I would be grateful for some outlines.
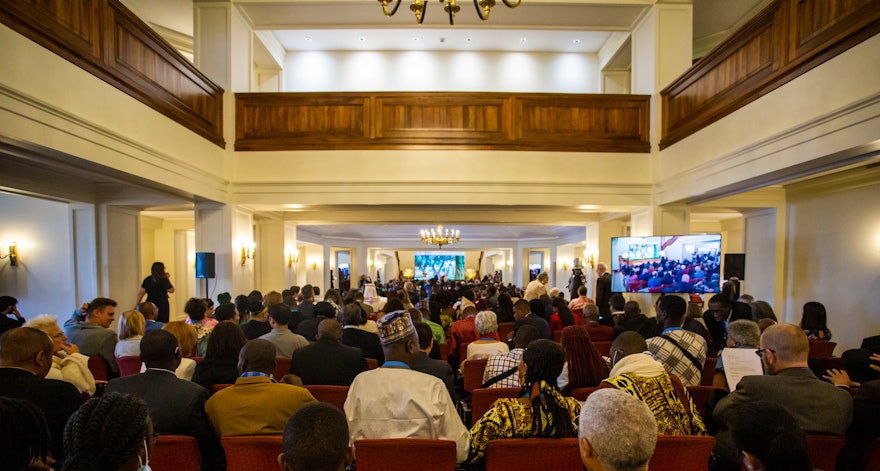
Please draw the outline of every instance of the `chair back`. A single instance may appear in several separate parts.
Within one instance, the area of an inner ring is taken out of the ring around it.
[[[532,471],[540,469],[551,469],[555,471],[584,471],[579,451],[577,438],[529,438],[527,439],[502,439],[492,440],[488,443],[486,466],[486,471]]]
[[[434,440],[410,438],[401,439],[371,439],[354,441],[357,471],[409,471],[415,469],[422,471],[453,471],[456,466],[456,446],[454,441],[448,440]]]
[[[501,341],[506,341],[509,334],[514,331],[515,322],[503,322],[498,324],[498,333]]]
[[[212,394],[213,394],[223,389],[233,386],[233,384],[222,383],[218,383],[210,386],[210,390]]]
[[[708,467],[711,452],[715,442],[715,438],[710,436],[698,436],[660,435],[654,453],[649,462],[648,468],[652,471],[706,471]]]
[[[291,364],[292,359],[287,357],[276,357],[275,362],[275,367],[273,371],[273,377],[275,380],[280,382],[285,375],[290,374]]]
[[[845,436],[841,436],[822,434],[807,434],[807,440],[808,452],[811,462],[813,468],[826,471],[834,471],[837,457],[846,442]],[[877,468],[864,468],[867,469],[875,469]]]
[[[475,388],[472,393],[471,416],[472,418],[471,425],[475,424],[494,404],[497,399],[502,398],[516,398],[520,392],[520,388]]]
[[[108,363],[103,357],[95,355],[96,356],[89,356],[88,363],[88,368],[96,381],[108,381],[110,368]]]
[[[717,357],[707,357],[702,369],[700,386],[712,386],[714,378],[715,372],[715,368],[717,361]]]
[[[467,358],[467,349],[471,342],[466,342],[459,345],[458,357],[459,363]]]
[[[346,400],[349,388],[348,386],[326,385],[308,385],[304,387],[319,401],[329,403],[337,407],[338,409],[343,410],[344,404]]]
[[[599,354],[606,357],[610,356],[611,346],[613,342],[609,341],[595,341],[597,342],[592,342]]]
[[[562,331],[563,330],[552,331],[552,340],[557,343],[561,343]]]
[[[833,352],[837,344],[835,342],[824,340],[809,340],[809,349],[808,358],[828,358],[833,357]]]
[[[465,361],[463,368],[463,374],[464,378],[463,382],[465,391],[470,392],[480,387],[483,382],[483,375],[487,364],[488,358],[482,358],[478,359],[473,359]]]
[[[368,369],[372,370],[378,368],[378,360],[377,360],[373,358],[366,358],[367,366],[368,364]]]
[[[580,401],[586,401],[588,396],[592,393],[599,389],[599,387],[583,387],[581,388],[576,388],[572,390],[569,395],[575,398]]]
[[[282,441],[282,435],[251,435],[249,436],[238,436],[222,437],[221,441],[227,460],[227,468],[231,471],[254,471],[273,470],[278,468],[277,456],[283,452]]]
[[[124,356],[116,358],[121,378],[122,377],[140,373],[142,362],[140,356]]]
[[[880,469],[880,437],[872,441],[868,447],[865,457],[865,470],[876,470]]]
[[[437,347],[440,353],[441,360],[445,362],[448,362],[448,344],[444,343],[438,343]]]
[[[149,463],[152,470],[157,471],[200,471],[201,467],[201,459],[200,450],[196,441],[193,437],[180,435],[159,435],[153,448]]]

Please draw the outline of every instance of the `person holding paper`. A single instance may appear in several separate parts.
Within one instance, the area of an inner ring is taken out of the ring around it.
[[[752,320],[740,319],[728,324],[725,349],[720,352],[716,366],[716,370],[712,385],[727,390],[736,389],[736,385],[741,377],[745,374],[752,375],[758,375],[763,374],[761,360],[757,358],[750,362],[753,368],[748,371],[735,371],[744,366],[741,361],[732,366],[731,375],[727,374],[724,364],[724,351],[731,349],[742,349],[747,352],[755,352],[758,348],[761,333],[758,324]],[[752,356],[747,353],[742,355],[745,360],[752,360]],[[727,354],[739,356],[740,352]],[[732,375],[731,382],[726,378]]]

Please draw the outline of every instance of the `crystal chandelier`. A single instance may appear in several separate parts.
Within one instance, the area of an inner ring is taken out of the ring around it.
[[[490,9],[496,4],[496,0],[473,0],[477,13],[481,20],[486,21],[489,17]],[[414,13],[418,24],[422,24],[425,18],[426,8],[428,0],[414,0],[409,9]],[[386,16],[393,16],[397,11],[402,0],[377,0],[382,4],[383,12]],[[454,20],[455,14],[459,12],[461,8],[456,2],[456,0],[447,0],[443,10],[448,14],[450,25],[454,25]],[[522,0],[517,0],[513,2],[506,0],[502,0],[507,7],[512,8],[519,6]],[[394,4],[393,8],[389,10],[388,5],[393,2]]]
[[[443,225],[438,225],[436,229],[422,229],[420,232],[422,244],[431,245],[437,245],[440,250],[443,245],[459,243],[460,237],[460,231],[453,229],[443,229]]]

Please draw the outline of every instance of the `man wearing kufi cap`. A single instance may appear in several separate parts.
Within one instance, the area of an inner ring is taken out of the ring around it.
[[[386,360],[382,367],[359,374],[351,385],[344,408],[348,420],[352,440],[387,438],[417,438],[455,441],[457,461],[462,462],[467,458],[469,447],[469,432],[460,419],[443,381],[435,377],[412,370],[419,356],[418,336],[408,313],[404,311],[395,311],[386,315],[376,323]]]

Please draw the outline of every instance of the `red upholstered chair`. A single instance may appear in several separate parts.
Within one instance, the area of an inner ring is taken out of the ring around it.
[[[598,342],[593,342],[593,344],[597,350],[600,355],[605,356],[610,356],[610,352],[612,343],[611,341],[596,341]]]
[[[829,358],[833,357],[833,352],[836,346],[836,342],[824,340],[809,340],[809,349],[808,358]]]
[[[463,368],[463,374],[464,378],[463,382],[464,390],[468,392],[472,392],[483,384],[483,376],[488,358],[482,358],[480,359],[473,359],[465,361]]]
[[[140,373],[140,371],[142,364],[142,359],[138,356],[125,356],[123,357],[117,357],[117,362],[119,369],[121,377],[132,375]]]
[[[354,441],[357,471],[409,471],[415,469],[422,471],[454,471],[456,464],[456,449],[454,441],[446,440],[432,440],[409,438],[402,439],[378,439],[360,440]]]
[[[89,356],[88,363],[88,368],[91,372],[95,380],[102,381],[107,381],[109,378],[109,374],[110,370],[109,365],[103,357],[99,356]]]
[[[865,470],[880,470],[880,438],[873,441],[869,446],[865,456]]]
[[[458,359],[461,361],[467,358],[467,351],[468,347],[471,342],[467,342],[459,345]]]
[[[217,392],[228,387],[232,386],[234,384],[222,384],[218,383],[218,384],[211,385],[210,390],[212,394]]]
[[[205,356],[195,356],[189,358],[191,359],[197,363],[202,363],[200,362],[204,361]]]
[[[440,353],[441,359],[442,361],[447,362],[448,362],[448,344],[444,343],[439,343],[438,345],[438,349]]]
[[[501,341],[506,341],[509,334],[514,331],[515,322],[503,322],[498,324],[498,333]]]
[[[153,449],[149,463],[151,468],[155,471],[200,471],[201,467],[201,459],[199,447],[195,439],[189,436],[175,435],[159,435]]]
[[[252,435],[250,436],[240,436],[222,437],[221,442],[227,458],[227,470],[232,471],[258,471],[278,469],[277,457],[283,451],[282,444],[282,435]]]
[[[575,388],[570,392],[570,396],[575,398],[580,401],[586,401],[588,396],[593,392],[599,389],[599,387],[583,387],[581,388]]]
[[[275,367],[273,373],[273,377],[275,380],[280,382],[282,378],[286,375],[290,373],[291,363],[292,359],[287,357],[276,357],[275,362]]]
[[[825,471],[834,471],[837,457],[840,451],[846,443],[846,438],[842,436],[819,434],[808,434],[807,439],[808,451],[813,468]],[[867,467],[864,469],[877,469]]]
[[[715,442],[714,436],[684,436],[662,435],[658,437],[657,445],[648,466],[651,471],[702,471],[707,470],[711,452]]]
[[[502,439],[490,441],[487,450],[486,471],[531,471],[543,469],[551,469],[555,471],[583,471],[583,466],[580,456],[577,438],[531,438],[527,439]]]
[[[471,425],[477,422],[494,404],[497,399],[502,398],[516,398],[521,390],[518,388],[475,388],[472,393],[471,413],[472,421]]]
[[[308,385],[304,387],[320,402],[326,402],[331,404],[342,410],[347,397],[349,386],[325,385]]]
[[[715,371],[715,367],[717,362],[717,357],[707,357],[702,370],[701,382],[700,385],[703,386],[712,386],[714,378]]]
[[[370,358],[366,358],[367,363],[368,367],[370,370],[378,368],[378,362],[376,359]]]

